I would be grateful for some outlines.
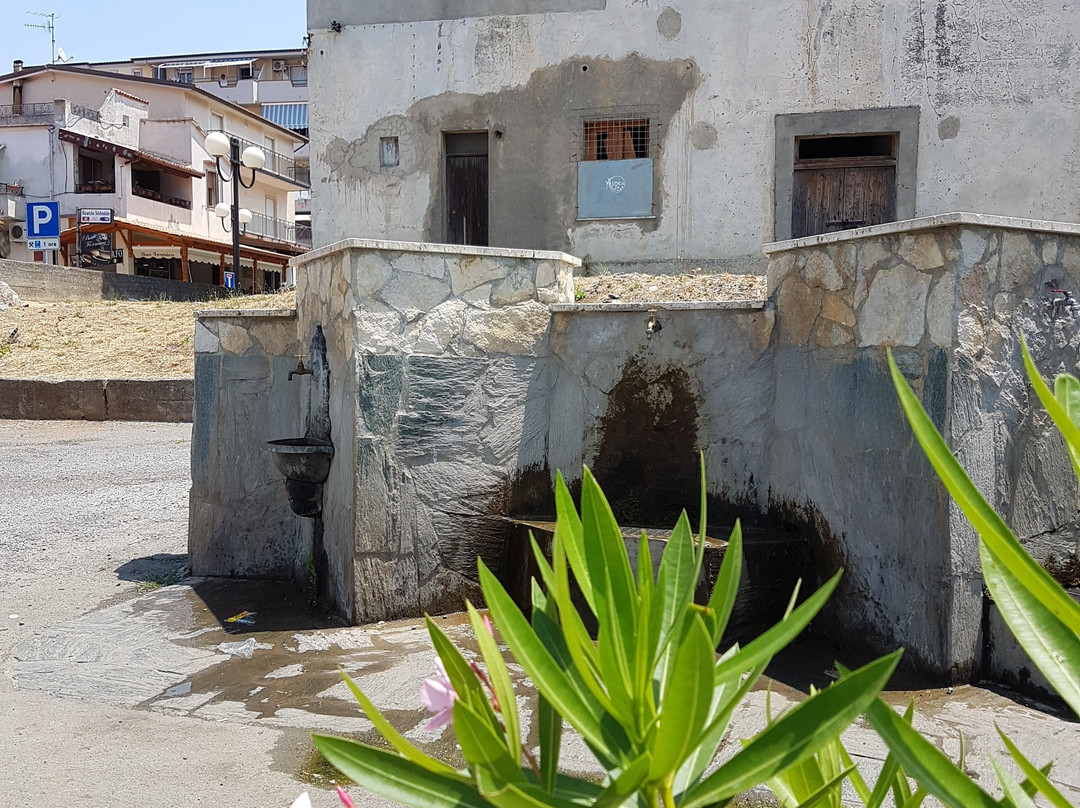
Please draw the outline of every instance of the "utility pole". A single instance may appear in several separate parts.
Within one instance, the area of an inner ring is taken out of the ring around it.
[[[55,22],[61,15],[51,12],[26,12],[29,14],[42,17],[48,21],[44,24],[25,24],[25,27],[35,28],[48,31],[50,35],[51,45],[49,64],[55,64],[57,59],[56,47]]]

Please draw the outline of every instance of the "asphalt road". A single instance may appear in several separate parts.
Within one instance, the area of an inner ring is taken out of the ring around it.
[[[288,806],[304,787],[285,771],[295,767],[296,752],[306,741],[306,734],[241,724],[191,719],[14,689],[11,677],[11,649],[32,634],[98,608],[101,604],[134,596],[150,582],[167,582],[185,562],[191,425],[112,423],[0,421],[0,805],[171,808],[179,806]],[[316,808],[338,804],[328,792],[313,793]]]

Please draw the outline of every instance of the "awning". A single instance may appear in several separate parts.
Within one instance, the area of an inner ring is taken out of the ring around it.
[[[231,66],[250,65],[256,60],[252,59],[222,59],[218,60],[207,60],[165,63],[165,64],[156,65],[156,69],[200,68],[221,67]]]
[[[275,103],[275,104],[262,104],[262,117],[278,125],[291,130],[304,130],[308,128],[308,103]]]
[[[205,173],[166,156],[139,150],[102,140],[65,129],[60,129],[58,135],[60,140],[120,157],[127,160],[149,163],[160,169],[185,177],[204,177]]]

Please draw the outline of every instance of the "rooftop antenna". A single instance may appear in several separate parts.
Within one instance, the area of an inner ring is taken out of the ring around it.
[[[25,27],[35,28],[49,31],[51,43],[50,60],[49,64],[54,64],[57,60],[55,29],[55,21],[61,16],[52,12],[26,12],[29,14],[42,17],[47,21],[45,24],[25,24]]]

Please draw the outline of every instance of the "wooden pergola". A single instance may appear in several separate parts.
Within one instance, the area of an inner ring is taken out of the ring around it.
[[[190,282],[188,250],[194,249],[218,254],[219,262],[215,283],[222,286],[227,264],[231,263],[232,255],[231,243],[166,229],[118,218],[110,224],[84,224],[78,229],[85,233],[111,233],[117,236],[134,260],[136,248],[179,247],[181,265],[181,281]],[[283,276],[291,256],[304,252],[305,248],[294,245],[283,244],[284,253],[241,244],[240,251],[241,257],[252,261],[253,284],[261,262],[276,267],[280,266]],[[76,240],[76,228],[72,227],[61,231],[61,252],[65,265],[71,266],[74,255],[71,250]]]

